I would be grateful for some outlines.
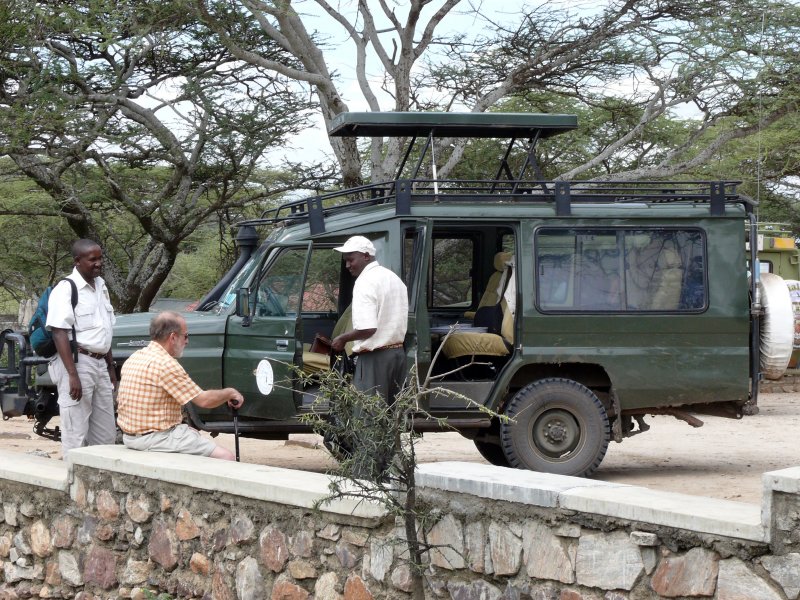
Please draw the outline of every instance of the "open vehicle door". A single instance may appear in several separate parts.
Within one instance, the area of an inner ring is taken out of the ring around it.
[[[431,227],[428,219],[404,224],[404,239],[402,275],[408,290],[409,302],[408,329],[406,339],[409,369],[416,361],[420,382],[424,381],[431,363],[431,342],[427,301],[428,266],[430,262],[431,242]],[[429,402],[426,394],[422,399],[422,408],[427,411]]]
[[[298,244],[276,244],[260,269],[258,275],[251,283],[240,299],[240,303],[247,302],[247,308],[240,306],[236,314],[229,318],[227,335],[228,341],[224,356],[223,385],[237,388],[248,399],[240,411],[241,416],[268,416],[275,419],[288,419],[296,414],[293,366],[298,364],[302,351],[302,345],[299,338],[302,297],[309,261],[311,242],[305,242]],[[262,403],[269,403],[266,410]]]

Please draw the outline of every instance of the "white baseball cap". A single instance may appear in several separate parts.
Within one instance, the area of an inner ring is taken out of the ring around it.
[[[345,253],[358,252],[368,254],[372,256],[376,255],[375,247],[370,240],[363,236],[353,236],[348,239],[343,246],[334,248],[337,252]]]

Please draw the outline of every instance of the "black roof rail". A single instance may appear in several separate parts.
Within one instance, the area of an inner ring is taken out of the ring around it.
[[[399,179],[390,181],[334,191],[288,202],[266,211],[258,218],[239,222],[237,226],[281,225],[308,222],[312,234],[324,233],[326,217],[358,208],[383,204],[394,204],[396,215],[409,215],[413,205],[422,203],[473,202],[505,204],[553,204],[558,216],[569,216],[575,204],[653,204],[675,203],[708,204],[711,216],[723,215],[727,204],[741,204],[749,214],[758,203],[748,196],[736,193],[737,181],[560,181]]]

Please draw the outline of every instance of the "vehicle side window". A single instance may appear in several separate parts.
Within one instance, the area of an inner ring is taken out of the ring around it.
[[[325,312],[332,313],[337,311],[340,273],[342,259],[341,254],[329,248],[313,248],[310,263],[303,294],[302,308],[303,312]]]
[[[473,294],[473,282],[472,267],[474,260],[474,239],[465,237],[457,238],[435,238],[433,240],[433,247],[432,266],[429,305],[433,308],[457,307],[462,308],[471,306]]]
[[[539,230],[536,235],[537,305],[543,311],[622,312],[656,311],[661,312],[697,311],[706,307],[705,239],[701,232],[696,230],[653,229],[629,230],[620,229],[586,230],[544,229]]]
[[[296,315],[300,304],[301,280],[304,269],[307,252],[306,248],[293,248],[282,251],[262,275],[258,283],[256,294],[254,316],[259,317]]]

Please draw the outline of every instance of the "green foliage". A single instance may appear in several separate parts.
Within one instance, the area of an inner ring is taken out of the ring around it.
[[[403,547],[414,582],[412,593],[415,600],[424,600],[425,553],[433,547],[427,541],[427,535],[437,518],[417,502],[415,476],[417,461],[415,446],[418,436],[414,431],[414,420],[423,419],[437,422],[440,428],[448,429],[447,420],[435,418],[425,411],[429,395],[448,394],[479,409],[491,418],[507,419],[458,393],[433,387],[433,382],[452,373],[435,376],[429,371],[423,379],[419,377],[416,367],[412,368],[403,387],[392,403],[387,403],[381,396],[360,391],[353,386],[349,375],[342,375],[340,361],[334,369],[309,375],[294,367],[294,374],[305,389],[318,387],[316,399],[311,412],[301,415],[300,420],[309,425],[320,435],[339,462],[338,467],[331,472],[330,497],[317,502],[316,509],[335,498],[352,497],[380,504],[387,512],[402,522],[403,534],[394,542]],[[467,368],[479,363],[471,363],[460,368]]]
[[[70,254],[70,244],[74,238],[63,221],[55,216],[43,216],[35,218],[27,215],[4,215],[0,211],[0,293],[18,305],[19,301],[40,295],[44,289],[72,270],[72,260]],[[50,197],[25,178],[8,173],[10,160],[0,158],[0,206],[8,207],[12,213],[16,210],[46,215],[55,213],[55,204]]]
[[[147,308],[169,273],[185,241],[207,222],[238,220],[247,208],[284,189],[256,187],[250,182],[265,151],[304,127],[308,101],[267,70],[241,62],[225,50],[217,34],[197,22],[188,0],[166,3],[100,0],[47,3],[34,0],[12,0],[7,21],[0,23],[0,68],[4,76],[0,91],[0,152],[10,157],[15,168],[48,195],[49,201],[35,206],[0,200],[0,214],[24,215],[27,219],[52,217],[64,224],[71,238],[90,237],[102,244],[106,259],[105,277],[116,306],[123,311]],[[224,16],[231,33],[245,40],[250,51],[267,56],[282,52],[279,46],[241,11],[231,9]]]
[[[160,290],[159,296],[163,297],[192,300],[198,300],[216,285],[219,280],[233,263],[233,249],[232,244],[221,243],[219,236],[210,227],[196,233],[183,245],[182,250],[177,256],[175,264]]]
[[[15,314],[19,307],[19,302],[10,294],[4,290],[0,289],[0,313],[5,314]]]
[[[405,536],[396,543],[407,545],[409,562],[414,582],[414,598],[424,599],[423,574],[424,531],[430,527],[428,515],[416,503],[414,472],[416,464],[415,437],[411,430],[414,418],[423,416],[420,412],[420,392],[414,371],[409,375],[408,383],[391,405],[379,396],[358,391],[348,378],[335,369],[316,374],[310,377],[299,370],[295,371],[304,386],[319,385],[319,390],[313,411],[299,417],[325,439],[326,445],[339,462],[338,469],[332,473],[329,498],[354,497],[381,504],[390,514],[403,520]],[[325,504],[325,499],[317,503],[317,508]]]
[[[642,116],[643,108],[635,103],[612,97],[596,97],[589,102],[545,92],[532,92],[501,101],[495,109],[500,112],[512,112],[558,114],[575,114],[578,118],[578,129],[542,140],[537,143],[536,157],[544,179],[552,180],[587,163],[632,129]],[[687,132],[693,125],[693,121],[664,116],[649,123],[641,135],[631,140],[606,160],[580,174],[580,179],[590,179],[659,164],[668,151],[675,149],[685,139]],[[475,139],[466,146],[462,159],[452,173],[456,177],[470,179],[494,178],[509,140]],[[527,140],[520,140],[515,146],[507,162],[514,177],[522,173],[527,153]],[[526,180],[538,180],[534,170],[529,166],[523,175]]]

